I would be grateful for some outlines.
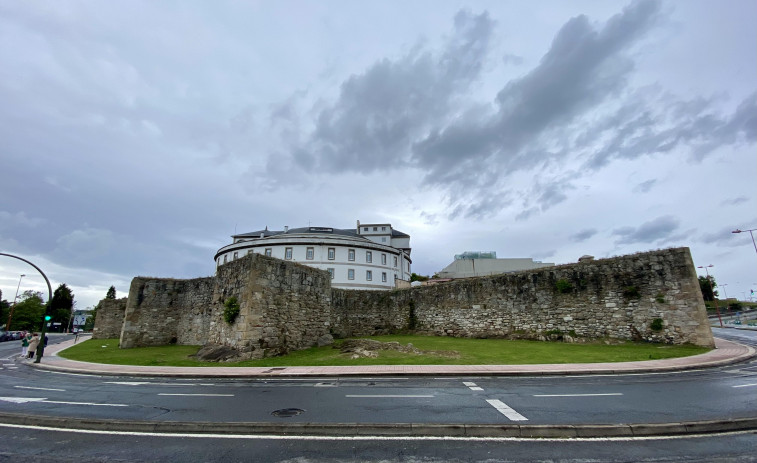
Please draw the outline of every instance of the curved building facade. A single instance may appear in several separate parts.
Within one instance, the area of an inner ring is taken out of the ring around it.
[[[321,227],[285,228],[281,231],[261,230],[232,236],[233,243],[219,249],[214,257],[217,267],[250,253],[255,253],[295,262],[328,271],[332,279],[332,287],[346,289],[387,290],[397,287],[401,281],[409,282],[411,273],[410,236],[392,228],[390,224],[361,224],[358,220],[356,228],[344,229]]]

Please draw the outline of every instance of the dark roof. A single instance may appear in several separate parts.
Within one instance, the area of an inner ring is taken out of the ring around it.
[[[364,236],[357,233],[355,228],[345,229],[340,229],[328,227],[303,227],[299,228],[289,228],[288,231],[280,230],[269,230],[267,229],[250,232],[242,234],[232,235],[232,238],[259,238],[262,233],[264,238],[265,237],[287,234],[321,234],[326,233],[336,235],[365,238]],[[409,235],[399,231],[392,229],[392,237],[409,237]]]

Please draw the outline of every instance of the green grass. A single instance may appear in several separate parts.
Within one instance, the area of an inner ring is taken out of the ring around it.
[[[368,338],[384,342],[395,341],[403,344],[412,343],[416,348],[426,351],[458,351],[461,358],[452,358],[436,355],[416,355],[387,350],[379,351],[378,358],[363,358],[353,359],[330,346],[297,351],[285,356],[238,362],[201,362],[191,358],[201,347],[172,345],[168,346],[118,349],[118,339],[90,340],[78,344],[60,353],[60,357],[88,362],[130,365],[169,366],[293,366],[366,365],[427,365],[526,364],[619,362],[682,357],[704,353],[711,349],[689,345],[666,345],[646,343],[627,343],[608,345],[602,343],[588,344],[571,344],[556,342],[522,341],[495,339],[476,339],[406,335],[393,335]]]

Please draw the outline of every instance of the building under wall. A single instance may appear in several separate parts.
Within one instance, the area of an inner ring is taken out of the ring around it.
[[[528,258],[497,258],[495,251],[481,252],[473,252],[469,251],[455,256],[455,260],[442,270],[436,274],[438,279],[453,279],[502,274],[506,273],[554,266],[554,263],[545,263]]]

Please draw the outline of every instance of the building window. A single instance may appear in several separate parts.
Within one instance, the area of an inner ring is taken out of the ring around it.
[[[286,249],[285,247],[285,259],[290,260],[292,259],[292,249],[291,247],[287,247]]]
[[[378,228],[377,227],[373,227],[373,230],[374,232],[378,230]]]
[[[238,252],[234,252],[233,255],[233,260],[236,260],[238,257]]]
[[[368,227],[364,227],[364,232],[368,232],[369,230],[369,228]]]
[[[331,279],[335,279],[334,278],[335,271],[334,268],[328,268],[327,271],[329,272],[330,276]]]
[[[312,247],[308,247],[306,251],[306,259],[309,260],[313,260],[314,256],[314,248]]]
[[[229,256],[225,255],[224,256],[223,263],[226,264],[227,262],[227,257]]]
[[[354,269],[348,269],[348,280],[354,280],[355,276]]]
[[[272,256],[272,248],[266,248],[265,251],[265,256],[270,257]]]
[[[382,252],[381,259],[381,263],[382,265],[386,265],[387,260],[386,259],[386,254],[383,254]]]
[[[386,242],[386,237],[382,237],[382,242]]]
[[[366,280],[368,281],[372,281],[372,272],[371,270],[367,270],[366,273]]]
[[[328,248],[328,259],[330,260],[334,260],[335,258],[335,248]]]
[[[382,282],[386,282],[387,280],[387,274],[386,272],[382,272]]]
[[[397,262],[398,264],[397,258],[395,255],[393,258],[393,265],[396,269],[397,266]]]
[[[368,263],[372,263],[372,252],[370,251],[366,251],[366,262]]]
[[[353,249],[349,249],[348,252],[348,260],[351,261],[355,261],[355,250]]]
[[[386,227],[384,226],[382,226],[382,231],[386,231]]]

